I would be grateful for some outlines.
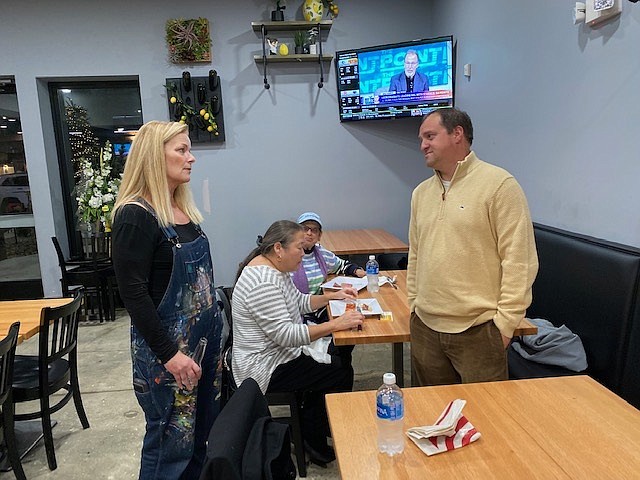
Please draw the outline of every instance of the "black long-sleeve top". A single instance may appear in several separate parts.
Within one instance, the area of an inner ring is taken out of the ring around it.
[[[157,309],[167,289],[173,266],[172,244],[167,240],[153,215],[139,205],[131,204],[124,206],[119,210],[112,229],[112,256],[120,295],[135,327],[161,362],[165,363],[177,353],[178,348],[161,324]],[[181,243],[185,243],[195,240],[199,234],[191,221],[188,225],[173,225]]]

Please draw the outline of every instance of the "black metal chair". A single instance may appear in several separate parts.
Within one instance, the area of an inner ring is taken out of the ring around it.
[[[302,402],[303,392],[269,392],[264,395],[270,407],[288,407],[289,416],[273,416],[274,420],[284,423],[290,426],[299,477],[306,477],[307,473],[305,449],[302,431]],[[223,313],[223,320],[228,323],[229,335],[222,347],[222,362],[223,368],[221,386],[221,408],[223,408],[237,388],[231,370],[233,336],[232,335],[232,325],[231,298],[233,289],[229,287],[216,287],[216,294]]]
[[[79,291],[72,302],[64,306],[52,308],[48,307],[42,309],[39,332],[39,350],[37,356],[16,355],[14,363],[13,394],[14,403],[39,400],[39,409],[34,412],[15,414],[16,420],[26,420],[41,419],[48,464],[51,471],[57,468],[52,432],[51,415],[61,409],[72,397],[80,421],[84,429],[90,427],[82,402],[78,379],[77,345],[78,323],[78,314],[84,293]],[[50,396],[63,389],[67,391],[60,399],[56,398],[52,404]]]
[[[16,322],[10,326],[7,336],[0,343],[0,406],[1,410],[0,423],[4,436],[5,446],[8,459],[15,476],[19,480],[27,480],[21,464],[14,428],[14,407],[12,395],[12,388],[15,351],[17,342],[20,323]]]
[[[99,271],[106,285],[106,291],[107,299],[105,303],[108,307],[106,311],[110,320],[115,322],[115,298],[118,293],[118,288],[112,261],[112,238],[110,232],[100,232],[90,237],[90,258],[93,263],[94,270]]]
[[[103,256],[95,251],[91,259],[79,260],[66,260],[58,240],[55,236],[51,238],[55,248],[61,272],[61,280],[62,292],[64,296],[70,296],[81,286],[85,291],[85,298],[84,303],[86,316],[90,315],[89,310],[94,314],[94,306],[97,306],[99,321],[115,320],[114,281],[115,275],[110,260],[105,260]]]

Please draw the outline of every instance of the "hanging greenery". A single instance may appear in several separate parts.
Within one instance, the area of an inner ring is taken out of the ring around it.
[[[329,16],[333,19],[337,17],[339,13],[339,8],[335,2],[334,0],[322,0],[323,5],[328,9]]]
[[[196,19],[171,19],[166,22],[166,39],[169,50],[169,58],[172,63],[207,62],[211,61],[211,45],[209,25],[208,19],[200,17]]]
[[[170,82],[165,85],[168,95],[170,106],[170,113],[176,122],[192,125],[201,130],[206,131],[215,136],[219,136],[218,126],[211,101],[205,102],[202,109],[198,112],[190,105],[184,101],[180,95],[176,84]]]

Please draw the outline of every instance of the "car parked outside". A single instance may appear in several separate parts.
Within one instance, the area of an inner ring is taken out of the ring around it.
[[[15,173],[11,174],[0,175],[0,214],[4,214],[27,213],[31,212],[31,197],[27,173]]]

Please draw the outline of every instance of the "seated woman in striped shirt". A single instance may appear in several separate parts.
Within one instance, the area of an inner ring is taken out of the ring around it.
[[[304,391],[303,429],[307,451],[314,463],[325,464],[336,459],[333,450],[326,444],[329,430],[324,401],[325,393],[351,391],[353,384],[353,369],[340,363],[320,363],[307,353],[312,352],[302,347],[335,331],[350,329],[361,325],[364,317],[358,312],[350,312],[319,325],[307,325],[302,322],[302,315],[326,306],[331,299],[354,298],[356,293],[352,287],[322,295],[303,294],[294,285],[289,274],[297,269],[303,257],[303,226],[283,219],[271,225],[258,245],[241,264],[232,299],[233,330],[232,371],[237,386],[248,377],[254,378],[263,392]]]
[[[299,216],[297,221],[304,228],[303,248],[305,253],[301,263],[297,270],[291,273],[293,281],[297,288],[304,293],[318,294],[322,293],[321,285],[327,280],[329,274],[352,276],[362,278],[366,276],[366,271],[361,267],[347,260],[341,258],[325,248],[319,243],[322,236],[322,223],[319,215],[314,212],[305,212]],[[324,322],[328,320],[326,308],[321,308],[304,316],[305,322],[311,321],[316,324]]]

